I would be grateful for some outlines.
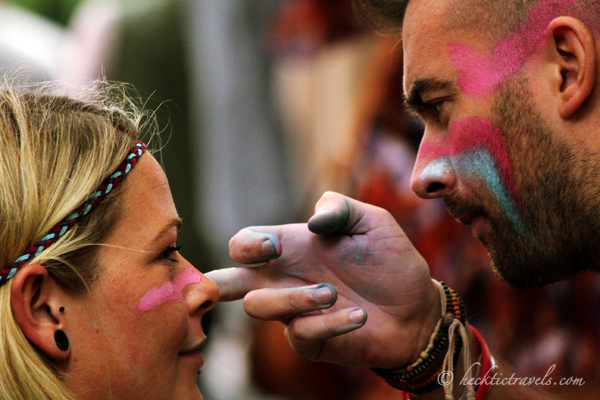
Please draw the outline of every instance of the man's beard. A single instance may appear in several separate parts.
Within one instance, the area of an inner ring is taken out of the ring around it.
[[[563,141],[547,127],[532,103],[532,97],[525,79],[519,74],[501,87],[492,110],[492,123],[505,134],[511,160],[523,199],[524,208],[520,214],[527,227],[527,235],[521,235],[486,190],[480,198],[468,199],[451,194],[443,197],[446,207],[452,215],[460,215],[463,211],[477,212],[486,218],[492,229],[480,239],[487,249],[492,266],[499,277],[511,286],[520,287],[548,284],[570,277],[583,270],[597,270],[600,259],[600,154],[583,147],[575,148]],[[482,193],[483,187],[475,188],[475,193]]]

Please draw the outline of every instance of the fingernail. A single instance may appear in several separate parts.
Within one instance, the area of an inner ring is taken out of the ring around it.
[[[268,263],[266,262],[257,262],[259,263],[246,264],[242,265],[242,267],[249,268],[256,268],[258,269],[263,267]]]
[[[313,293],[313,297],[316,303],[323,304],[331,304],[331,303],[333,299],[333,295],[331,291],[328,286],[329,285],[323,284],[319,284],[318,286],[317,284],[317,288]]]
[[[351,322],[357,325],[363,325],[366,321],[366,313],[361,309],[356,309],[349,314],[349,318]]]
[[[281,253],[281,244],[276,236],[269,234],[267,236],[267,240],[264,241],[262,246],[263,254],[270,259],[275,259],[279,257]]]

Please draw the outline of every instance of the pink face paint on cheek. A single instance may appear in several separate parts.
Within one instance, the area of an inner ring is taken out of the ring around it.
[[[475,96],[483,96],[492,92],[495,87],[517,72],[522,66],[530,55],[534,53],[545,33],[550,22],[578,0],[543,0],[532,10],[523,28],[505,39],[497,43],[490,54],[484,55],[479,54],[476,50],[466,45],[458,43],[449,43],[449,56],[458,74],[458,83],[464,93]]]
[[[193,267],[186,267],[184,270],[179,272],[174,275],[173,279],[149,290],[142,298],[136,307],[136,311],[140,314],[147,312],[168,302],[181,302],[183,299],[182,293],[183,289],[191,284],[198,283],[201,281],[202,277]]]
[[[464,118],[455,122],[450,125],[449,132],[447,137],[443,144],[438,145],[427,142],[423,142],[419,151],[422,157],[432,161],[441,157],[453,157],[471,150],[479,148],[483,148],[488,151],[497,167],[500,178],[510,194],[516,206],[524,212],[524,208],[522,198],[518,188],[516,179],[510,159],[506,142],[504,135],[499,129],[495,128],[490,120],[479,118]]]

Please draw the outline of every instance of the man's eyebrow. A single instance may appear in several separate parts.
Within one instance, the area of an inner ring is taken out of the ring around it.
[[[183,220],[179,217],[175,217],[177,218],[174,218],[161,229],[156,235],[152,241],[152,243],[157,243],[165,233],[174,227],[176,227],[178,231],[181,228]]]
[[[432,92],[449,88],[454,84],[450,81],[445,81],[434,79],[419,79],[414,82],[405,101],[406,107],[410,110],[418,114],[422,112],[426,107],[422,99],[425,94]]]

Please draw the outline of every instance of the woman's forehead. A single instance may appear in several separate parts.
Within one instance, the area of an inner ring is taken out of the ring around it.
[[[174,225],[172,221],[180,221],[173,200],[166,176],[160,165],[151,154],[146,153],[140,159],[135,169],[131,171],[125,186],[123,194],[123,210],[113,230],[107,239],[107,242],[123,246],[132,245],[141,245],[151,243],[155,238],[156,234],[164,230],[165,226]]]

